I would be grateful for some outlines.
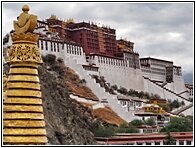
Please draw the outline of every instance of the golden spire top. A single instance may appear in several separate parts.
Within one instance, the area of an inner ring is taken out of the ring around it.
[[[28,5],[24,5],[22,8],[22,9],[25,13],[26,10],[28,12],[30,10]]]
[[[22,34],[20,33],[26,34],[28,32],[33,33],[34,30],[36,26],[37,22],[37,16],[32,14],[28,14],[29,9],[30,10],[28,6],[26,5],[25,4],[22,8],[23,12],[20,15],[18,19],[18,21],[14,21],[14,27],[16,34]]]

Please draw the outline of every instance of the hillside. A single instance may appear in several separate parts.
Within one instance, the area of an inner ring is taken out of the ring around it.
[[[107,106],[103,108],[98,108],[93,110],[93,114],[98,117],[111,124],[119,126],[122,124],[125,124],[123,123],[127,124],[127,122],[118,116],[110,107]],[[84,106],[87,107],[91,110],[92,110],[92,105],[90,104],[84,103],[80,103]]]
[[[90,97],[96,99],[98,99],[92,92],[89,88],[80,84],[81,81],[78,76],[75,72],[63,65],[62,61],[58,59],[56,62],[52,55],[49,59],[45,59],[45,63],[39,67],[39,71],[41,87],[43,98],[44,114],[46,123],[46,127],[49,143],[54,144],[70,145],[78,144],[76,145],[92,144],[96,144],[93,133],[96,128],[100,125],[109,126],[113,122],[108,123],[92,112],[92,110],[78,102],[69,98],[69,93],[73,92],[81,96],[88,95],[85,97]]]

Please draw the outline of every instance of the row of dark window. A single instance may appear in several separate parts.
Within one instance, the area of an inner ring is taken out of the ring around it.
[[[179,140],[179,145],[186,145],[184,144],[188,145],[191,145],[191,140]],[[161,143],[161,141],[156,141],[155,140],[154,145],[160,145]],[[136,145],[143,145],[144,142],[136,142]],[[152,142],[145,142],[146,145],[152,145]],[[132,142],[128,143],[126,144],[128,145],[134,145],[134,143]],[[163,140],[163,145],[167,145],[166,144]],[[176,140],[174,144],[175,146],[176,144]]]
[[[81,55],[82,53],[80,52],[82,52],[79,46],[77,46],[66,44],[67,48],[67,52],[73,54]],[[55,51],[59,52],[59,47],[60,49],[59,45],[60,47],[60,43],[52,42],[50,42],[51,51],[57,52]],[[38,41],[38,46],[39,48],[40,46],[41,50],[44,50],[44,42],[42,39],[41,42],[41,46]],[[45,50],[48,51],[48,43],[46,40],[45,43]],[[64,50],[64,44],[62,44],[62,50]]]
[[[98,72],[98,68],[90,67],[84,67],[85,70]]]

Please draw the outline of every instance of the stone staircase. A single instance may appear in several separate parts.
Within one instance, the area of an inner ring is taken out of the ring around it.
[[[150,82],[151,82],[161,88],[165,90],[170,93],[174,94],[175,96],[180,98],[189,102],[192,102],[190,100],[184,97],[183,97],[179,94],[178,94],[167,88],[166,88],[160,84],[159,84],[152,80],[146,77],[144,77],[144,79],[148,79],[149,81]]]
[[[87,71],[84,70],[82,66],[82,63],[78,63],[77,60],[70,56],[66,56],[65,58],[64,56],[65,64],[65,65],[69,67],[77,73],[81,79],[85,79],[86,80],[86,84],[93,92],[99,99],[100,103],[102,99],[107,99],[108,103],[108,106],[115,112],[123,119],[128,122],[133,121],[131,120],[136,119],[139,118],[132,113],[126,111],[126,107],[125,109],[121,104],[118,103],[117,95],[112,95],[105,91],[106,90],[99,85],[101,84],[96,83],[96,80],[89,75],[88,75]]]
[[[194,104],[190,104],[177,110],[173,112],[172,113],[176,115],[178,115],[188,109],[194,106],[192,105]]]

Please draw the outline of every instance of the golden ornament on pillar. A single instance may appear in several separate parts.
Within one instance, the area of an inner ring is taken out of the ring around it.
[[[6,98],[4,102],[3,109],[3,144],[8,145],[45,145],[47,142],[45,126],[42,103],[42,96],[40,88],[38,73],[38,64],[42,63],[40,51],[37,45],[38,35],[33,34],[37,21],[37,16],[30,14],[28,14],[29,8],[26,4],[22,7],[23,13],[19,15],[18,21],[14,21],[14,25],[15,31],[11,36],[13,43],[8,52],[9,56],[8,57],[11,65],[8,78],[7,85]]]

